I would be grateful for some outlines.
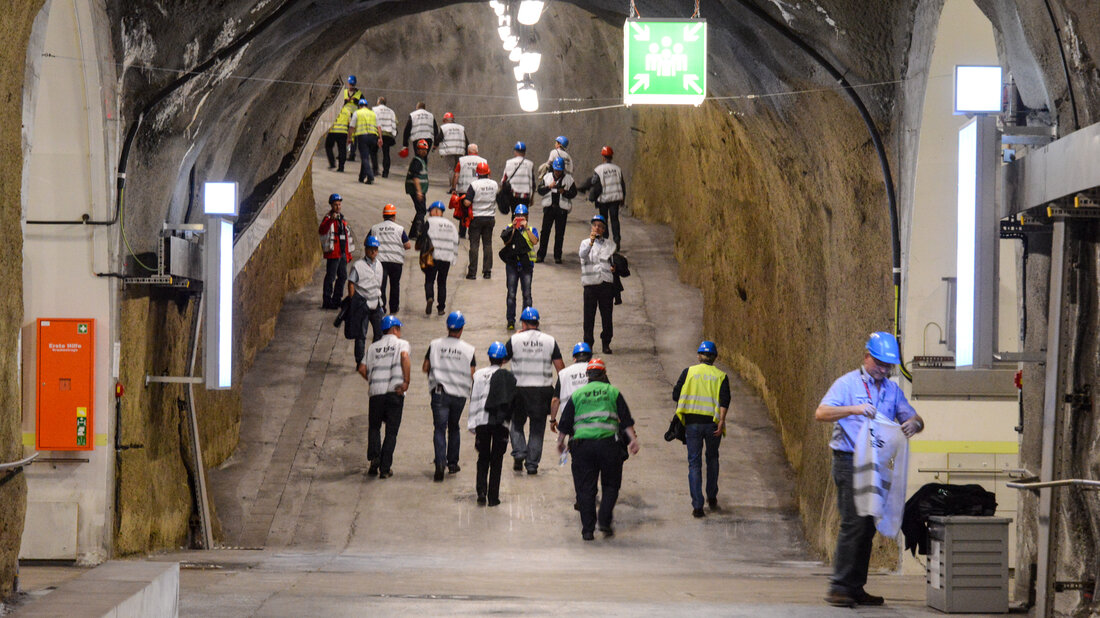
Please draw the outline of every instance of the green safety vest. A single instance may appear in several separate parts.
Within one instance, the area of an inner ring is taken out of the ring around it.
[[[722,381],[727,377],[725,373],[711,365],[700,363],[688,369],[686,380],[681,390],[676,410],[676,414],[683,423],[685,414],[693,414],[711,416],[716,423],[720,420],[719,399]]]
[[[615,436],[619,428],[619,419],[617,415],[617,400],[620,394],[618,389],[607,383],[598,381],[589,383],[577,389],[571,396],[574,409],[574,439],[601,439]]]
[[[338,133],[347,134],[351,114],[355,111],[355,107],[351,105],[344,105],[341,109],[330,131],[333,133]]]
[[[413,179],[419,176],[422,193],[427,194],[428,186],[427,162],[425,158],[414,155],[414,160],[421,160],[421,173],[417,176],[412,176],[410,163],[410,173],[407,173],[405,187],[406,193],[411,195],[416,192],[416,188]]]
[[[356,126],[354,135],[357,137],[362,135],[369,134],[378,135],[377,120],[375,112],[368,108],[364,107],[355,111]]]
[[[536,251],[534,247],[534,241],[530,226],[525,226],[524,230],[521,233],[522,238],[528,247],[528,252],[529,260],[533,263],[536,261],[537,257]]]

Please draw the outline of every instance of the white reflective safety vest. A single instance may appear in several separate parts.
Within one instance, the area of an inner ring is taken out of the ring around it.
[[[498,189],[497,183],[489,177],[475,179],[470,186],[474,193],[471,209],[473,217],[495,217],[495,211],[496,205],[495,200]]]
[[[368,262],[366,258],[362,258],[353,263],[351,271],[348,275],[348,280],[354,284],[356,293],[362,296],[366,301],[368,308],[375,309],[381,305],[381,284],[383,273],[380,261],[376,259]]]
[[[580,245],[579,254],[581,265],[581,279],[582,285],[597,285],[605,282],[609,283],[613,281],[613,273],[611,272],[610,259],[617,249],[615,243],[609,239],[599,238],[594,242],[589,238],[585,238]]]
[[[553,386],[555,373],[555,368],[551,359],[556,344],[556,340],[551,336],[536,329],[515,333],[511,338],[512,356],[512,371],[517,381],[517,387],[540,387]]]
[[[408,342],[391,333],[383,335],[380,339],[369,346],[366,352],[364,360],[368,373],[369,390],[370,396],[380,395],[392,392],[403,383],[404,379],[401,363],[401,352],[409,353],[410,347]]]
[[[385,105],[379,104],[373,108],[376,114],[378,127],[382,135],[391,136],[396,136],[397,132],[397,121],[395,111]]]
[[[410,141],[413,145],[419,139],[434,140],[434,136],[435,123],[433,114],[423,109],[417,109],[410,113]]]
[[[437,261],[454,262],[457,254],[458,232],[454,223],[441,216],[431,216],[426,219],[428,227],[427,232],[433,247],[433,259]]]
[[[542,196],[541,206],[545,208],[552,205],[554,195],[558,195],[559,199],[558,207],[567,212],[571,211],[572,205],[572,199],[567,197],[562,193],[575,184],[573,177],[569,173],[565,173],[559,181],[557,186],[549,191],[546,195]],[[553,172],[548,172],[542,180],[542,185],[547,185],[554,180]]]
[[[568,152],[560,148],[556,148],[551,151],[546,165],[551,165],[556,158],[563,158],[565,165],[565,172],[569,174],[573,174],[573,162]]]
[[[469,398],[471,391],[471,374],[470,370],[475,352],[474,346],[455,337],[448,336],[432,340],[429,345],[428,359],[430,364],[428,376],[429,388],[433,390],[438,386],[442,386],[444,391],[451,396]]]
[[[480,163],[487,163],[487,160],[477,155],[464,155],[458,161],[458,175],[456,181],[456,190],[461,194],[465,194],[468,190],[470,185],[476,177],[476,166]]]
[[[493,374],[502,367],[498,365],[492,365],[475,372],[473,378],[472,393],[470,399],[470,406],[468,416],[468,429],[473,430],[480,426],[488,424],[489,416],[485,409],[491,381]],[[505,421],[504,425],[508,426],[510,421]]]
[[[465,154],[467,146],[467,142],[465,129],[463,125],[453,122],[449,122],[440,126],[440,130],[442,134],[442,138],[437,149],[441,156],[454,155],[461,155]]]
[[[393,221],[384,221],[372,227],[369,234],[379,239],[380,245],[377,260],[381,262],[392,263],[403,263],[405,254],[403,238],[404,230],[402,226]]]
[[[588,383],[587,372],[587,361],[582,362],[577,362],[561,370],[558,374],[558,379],[560,384],[558,396],[559,398],[558,417],[559,419],[567,404],[570,400],[572,394],[580,387]]]
[[[597,166],[594,171],[600,180],[601,186],[601,192],[597,199],[597,203],[606,203],[624,200],[624,182],[621,168],[615,164],[609,162],[605,162]]]
[[[524,157],[516,156],[506,162],[504,169],[504,175],[507,179],[514,194],[529,195],[534,192],[533,182],[534,172],[534,164],[529,160]]]

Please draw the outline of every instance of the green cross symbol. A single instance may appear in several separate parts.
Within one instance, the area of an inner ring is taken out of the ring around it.
[[[77,330],[78,334],[87,334],[88,330],[88,328],[87,324],[83,323],[79,323],[77,326]]]
[[[652,20],[628,19],[624,26],[624,102],[627,106],[634,104],[665,104],[700,105],[706,97],[707,30],[705,19],[666,19]]]

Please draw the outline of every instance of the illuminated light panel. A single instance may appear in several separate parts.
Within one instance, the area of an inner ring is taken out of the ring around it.
[[[954,114],[979,113],[1000,113],[1002,108],[1002,68],[998,66],[960,66],[955,66]]]
[[[537,91],[530,82],[518,85],[518,96],[521,109],[526,112],[533,112],[538,110],[539,106]]]
[[[539,21],[545,2],[537,0],[522,0],[519,4],[517,15],[517,21],[522,24],[530,26],[535,24]]]
[[[237,216],[236,182],[205,182],[204,187],[204,193],[203,206],[205,214],[210,215]]]
[[[957,282],[956,305],[956,367],[972,366],[974,361],[974,318],[976,274],[975,269],[977,198],[977,120],[972,120],[960,129],[958,139],[957,206],[957,251],[956,274]]]
[[[541,64],[541,53],[532,51],[524,51],[520,59],[520,66],[525,74],[533,74],[537,72]]]
[[[232,309],[233,293],[233,223],[226,220],[219,220],[220,231],[218,252],[220,264],[218,310],[218,351],[219,367],[217,384],[219,388],[230,388],[232,381],[232,321],[233,313]]]

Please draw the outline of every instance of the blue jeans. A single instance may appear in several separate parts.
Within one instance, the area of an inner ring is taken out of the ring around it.
[[[831,590],[854,594],[858,594],[866,583],[873,538],[875,533],[874,517],[859,517],[854,503],[853,478],[853,453],[833,450],[832,475],[837,488],[837,500],[840,523],[834,560],[834,572],[830,579]]]
[[[459,428],[459,421],[466,402],[465,397],[458,397],[442,392],[437,388],[431,394],[431,407],[434,419],[434,437],[435,463],[439,465],[457,465],[459,458],[461,432]]]
[[[716,499],[718,491],[719,461],[718,453],[721,437],[713,435],[717,428],[717,423],[692,423],[685,426],[687,453],[689,469],[688,480],[693,509],[702,509],[704,502],[701,473],[704,443],[706,447],[706,466],[707,472],[706,495],[707,499]]]
[[[506,266],[506,282],[507,286],[506,299],[506,319],[508,323],[514,323],[516,315],[516,300],[517,286],[522,286],[524,308],[533,306],[532,284],[533,264],[509,262]]]

